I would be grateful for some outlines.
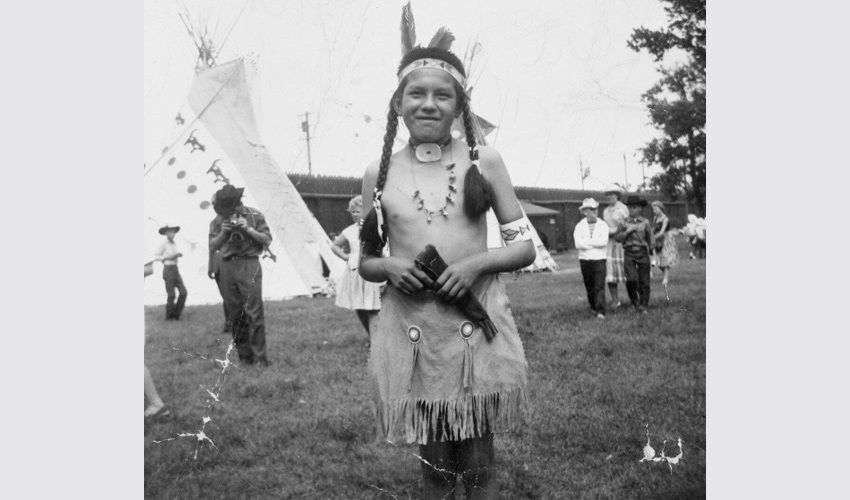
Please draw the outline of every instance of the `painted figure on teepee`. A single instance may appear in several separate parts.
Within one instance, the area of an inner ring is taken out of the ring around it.
[[[499,273],[526,267],[536,256],[524,218],[504,162],[494,149],[476,144],[465,86],[466,75],[461,61],[448,50],[454,37],[442,27],[427,48],[415,47],[415,32],[408,3],[402,15],[403,57],[397,73],[399,86],[391,97],[382,157],[365,169],[362,198],[374,204],[363,223],[360,275],[369,282],[387,281],[377,327],[372,336],[369,368],[373,380],[380,436],[391,441],[399,437],[419,444],[425,498],[453,498],[457,478],[461,478],[469,498],[491,498],[494,494],[493,435],[520,423],[520,407],[525,396],[527,363]],[[492,206],[504,235],[512,235],[504,248],[488,252],[485,213]],[[410,132],[410,145],[393,154],[392,149],[400,117]],[[463,116],[466,140],[453,139],[450,126],[456,116]],[[385,244],[389,244],[389,256],[381,256]]]

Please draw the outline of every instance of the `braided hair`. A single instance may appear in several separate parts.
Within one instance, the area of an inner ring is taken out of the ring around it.
[[[491,188],[477,166],[478,158],[477,142],[473,130],[472,115],[467,94],[458,82],[453,81],[457,97],[457,107],[461,110],[467,143],[469,147],[470,160],[474,163],[467,171],[464,178],[464,211],[469,218],[477,218],[490,208],[492,200]],[[407,82],[407,77],[400,82],[390,101],[386,130],[376,183],[375,192],[379,197],[385,184],[392,153],[392,148],[398,128],[398,114],[393,103],[401,97]],[[387,228],[382,224],[379,232],[378,212],[373,207],[363,221],[360,237],[363,247],[362,254],[380,256],[386,242]],[[414,61],[424,58],[438,59],[447,62],[466,77],[462,62],[450,51],[434,47],[415,47],[405,54],[399,66],[398,72]]]

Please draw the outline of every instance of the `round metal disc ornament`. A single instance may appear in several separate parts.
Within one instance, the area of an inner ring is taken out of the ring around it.
[[[466,321],[461,324],[460,329],[460,334],[463,339],[468,340],[471,338],[474,332],[474,324],[468,321]]]
[[[410,342],[417,345],[421,340],[422,333],[420,328],[414,325],[409,327],[407,333]]]
[[[431,162],[441,160],[441,150],[440,146],[434,143],[422,143],[415,147],[415,154],[418,160],[422,162]]]

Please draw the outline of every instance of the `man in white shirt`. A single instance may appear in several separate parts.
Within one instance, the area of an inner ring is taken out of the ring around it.
[[[179,226],[172,227],[167,225],[159,229],[159,234],[166,236],[166,239],[160,247],[155,256],[155,260],[163,262],[163,277],[167,294],[166,315],[166,320],[179,320],[185,304],[187,296],[187,290],[184,285],[177,266],[177,259],[182,256],[174,239],[175,234],[180,230]],[[179,293],[175,302],[175,288]]]
[[[608,225],[602,220],[598,218],[598,204],[592,197],[584,200],[579,210],[585,217],[576,226],[574,232],[574,241],[579,253],[579,261],[592,313],[596,314],[597,318],[604,319],[606,310],[605,301],[605,288],[607,253],[609,233]]]

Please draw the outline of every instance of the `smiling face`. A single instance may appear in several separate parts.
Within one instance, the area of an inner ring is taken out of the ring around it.
[[[412,72],[406,79],[405,86],[400,97],[394,100],[394,106],[396,111],[403,119],[415,143],[436,143],[441,144],[449,140],[451,136],[451,126],[455,117],[459,115],[458,106],[458,98],[454,80],[450,75],[443,71],[435,69],[422,69]]]

